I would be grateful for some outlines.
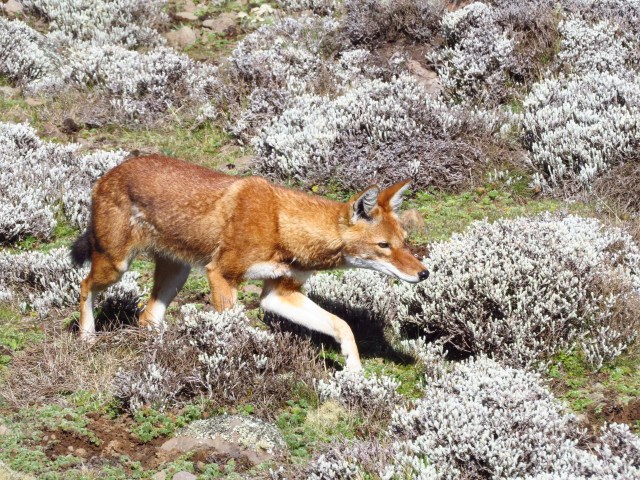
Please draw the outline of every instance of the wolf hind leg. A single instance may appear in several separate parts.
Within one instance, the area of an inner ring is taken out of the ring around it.
[[[290,280],[265,281],[265,285],[261,299],[261,305],[265,310],[279,315],[295,323],[305,327],[331,336],[340,344],[342,353],[346,358],[346,369],[352,371],[358,371],[362,369],[358,350],[352,330],[345,321],[323,309],[299,291],[300,286],[292,284]]]
[[[191,267],[187,264],[162,256],[156,256],[155,261],[154,282],[151,295],[146,307],[139,320],[139,324],[142,328],[146,326],[156,328],[160,327],[163,322],[165,312],[169,305],[184,285],[189,275]]]
[[[81,281],[80,288],[80,318],[79,325],[80,335],[83,340],[92,340],[95,335],[95,321],[93,313],[93,306],[96,295],[118,281],[127,269],[122,269],[122,265],[128,263],[124,261],[118,262],[114,262],[106,255],[102,253],[94,251],[91,257],[91,268],[89,273],[85,279]]]

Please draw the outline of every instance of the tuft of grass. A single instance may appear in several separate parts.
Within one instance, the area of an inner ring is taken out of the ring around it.
[[[169,125],[152,129],[136,129],[113,125],[102,128],[90,129],[81,131],[80,135],[87,141],[98,145],[102,148],[121,148],[130,152],[142,154],[157,153],[180,158],[197,164],[219,169],[234,160],[248,154],[248,150],[240,148],[221,150],[224,146],[232,144],[231,137],[218,127],[207,122],[197,126],[186,125],[176,122]]]
[[[303,398],[295,400],[288,400],[284,408],[277,418],[277,425],[282,430],[290,452],[295,461],[300,462],[310,458],[318,447],[333,440],[348,439],[355,437],[357,429],[362,423],[362,418],[346,410],[335,402],[326,402],[321,405],[316,405]]]
[[[9,364],[14,354],[24,349],[26,346],[40,342],[43,338],[43,334],[40,328],[31,322],[25,322],[21,313],[16,306],[6,303],[0,303],[0,368]]]
[[[493,185],[489,185],[472,190],[457,194],[448,194],[434,191],[416,192],[414,197],[405,202],[407,208],[415,208],[423,215],[426,225],[425,231],[421,233],[414,233],[410,239],[413,243],[422,244],[427,244],[434,241],[442,241],[447,239],[454,233],[462,232],[468,225],[474,221],[486,219],[493,221],[499,218],[510,218],[528,215],[535,215],[546,211],[553,212],[565,211],[585,214],[591,211],[590,206],[577,202],[569,204],[555,199],[523,197],[518,193],[524,188],[521,180],[513,186],[511,191],[502,190]]]
[[[190,404],[183,408],[179,414],[164,412],[151,408],[147,408],[137,411],[134,416],[135,426],[131,428],[131,433],[142,442],[148,442],[158,437],[170,435],[177,429],[184,426],[192,421],[203,418],[204,414],[204,404]]]

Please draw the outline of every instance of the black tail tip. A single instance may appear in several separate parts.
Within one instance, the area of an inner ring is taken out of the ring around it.
[[[84,263],[90,259],[92,251],[90,236],[91,234],[88,228],[84,233],[79,236],[74,243],[71,248],[70,256],[74,265],[79,267],[83,265]]]

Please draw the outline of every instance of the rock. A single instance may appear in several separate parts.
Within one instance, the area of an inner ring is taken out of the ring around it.
[[[417,60],[409,60],[407,64],[409,72],[417,81],[419,83],[424,86],[427,91],[432,94],[437,94],[443,89],[439,81],[437,73],[433,70],[425,69]]]
[[[165,471],[160,471],[156,473],[151,477],[151,480],[166,480],[167,476],[167,475]]]
[[[87,451],[83,448],[80,447],[75,449],[75,455],[80,457],[84,457],[87,455]]]
[[[3,86],[1,87],[0,88],[0,93],[4,98],[9,99],[18,97],[20,93],[20,89],[18,88],[14,88],[7,86]]]
[[[3,6],[4,11],[10,16],[17,16],[23,14],[24,9],[21,3],[15,0],[8,0]]]
[[[11,432],[7,426],[0,424],[0,435],[7,435],[11,433]]]
[[[252,284],[247,283],[241,287],[241,289],[244,293],[260,295],[262,293],[262,289],[260,286]]]
[[[172,480],[197,480],[197,476],[189,472],[183,471],[176,473],[172,478]]]
[[[172,451],[182,453],[206,450],[210,452],[211,456],[219,458],[232,458],[255,465],[271,460],[276,455],[285,451],[287,447],[284,437],[277,427],[257,419],[236,415],[223,415],[208,419],[195,421],[176,432],[176,436],[163,444],[160,448],[160,456],[165,456]]]
[[[192,0],[186,0],[182,2],[182,11],[190,13],[194,13],[197,9],[197,7]]]
[[[180,20],[186,21],[193,22],[198,20],[198,18],[194,13],[186,11],[182,11],[175,14],[175,17]]]
[[[229,12],[226,12],[219,15],[218,17],[206,20],[202,23],[203,27],[213,31],[215,33],[222,34],[226,33],[236,27],[237,14]]]
[[[195,31],[191,28],[187,26],[182,26],[179,30],[175,30],[168,32],[165,36],[167,40],[171,46],[180,48],[188,46],[194,43],[197,39]]]

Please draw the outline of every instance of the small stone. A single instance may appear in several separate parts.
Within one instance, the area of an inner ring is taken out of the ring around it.
[[[0,424],[0,435],[6,435],[12,432],[4,425]]]
[[[185,26],[178,30],[174,30],[167,33],[165,36],[167,40],[171,46],[180,48],[188,46],[194,43],[197,39],[195,31],[191,27]]]
[[[160,471],[156,473],[151,477],[151,480],[166,480],[167,476],[167,475],[165,471]]]
[[[75,449],[75,454],[80,457],[84,457],[87,455],[87,451],[83,448],[79,448]]]
[[[252,284],[246,284],[241,287],[242,291],[247,294],[253,294],[260,295],[262,291],[262,289],[260,286]]]
[[[177,473],[173,476],[173,480],[197,480],[197,476],[189,472],[183,471]]]
[[[68,451],[72,452],[74,451],[74,447],[70,445],[69,445],[67,449]]]
[[[195,4],[192,0],[186,0],[182,2],[182,11],[186,12],[193,13],[197,10],[197,6]]]
[[[3,8],[6,13],[11,16],[16,16],[22,14],[24,10],[22,4],[15,0],[8,0],[3,6]]]
[[[214,18],[206,20],[202,23],[203,27],[213,31],[214,33],[223,34],[228,32],[232,30],[236,26],[237,14],[229,12],[225,12]]]
[[[61,130],[64,133],[70,134],[78,132],[81,128],[75,121],[75,120],[69,117],[63,120]]]
[[[182,11],[175,14],[175,17],[180,20],[192,22],[198,20],[198,18],[194,13],[186,11]]]
[[[438,94],[442,89],[437,73],[433,70],[429,70],[425,68],[416,60],[408,60],[407,67],[409,71],[419,84],[423,85],[427,91],[432,94]]]

